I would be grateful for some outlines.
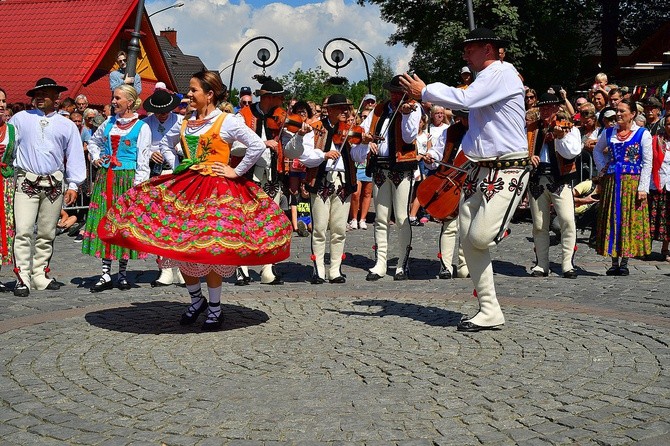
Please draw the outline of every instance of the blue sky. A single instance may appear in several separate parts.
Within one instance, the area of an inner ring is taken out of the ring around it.
[[[382,20],[377,5],[358,6],[354,0],[285,0],[281,2],[250,0],[242,3],[238,0],[146,0],[145,7],[149,14],[179,2],[185,3],[184,7],[168,9],[153,16],[151,20],[156,32],[168,28],[176,30],[178,44],[184,53],[199,56],[209,69],[223,70],[222,77],[227,83],[230,76],[232,62],[238,50],[251,39],[258,36],[267,36],[274,39],[282,50],[275,64],[267,69],[267,74],[277,77],[298,69],[308,70],[320,66],[329,73],[334,74],[333,70],[324,63],[320,50],[331,38],[345,37],[353,41],[365,51],[375,56],[381,55],[390,60],[392,68],[398,73],[406,70],[413,50],[399,45],[390,47],[386,43],[389,36],[396,30],[395,26]],[[253,84],[251,77],[260,71],[253,63],[256,53],[261,46],[267,46],[267,40],[254,42],[243,50],[235,69],[233,87]],[[358,53],[353,53],[346,44],[333,44],[328,46],[327,53],[340,48],[353,62],[339,73],[353,82],[365,79],[365,70],[362,58]]]

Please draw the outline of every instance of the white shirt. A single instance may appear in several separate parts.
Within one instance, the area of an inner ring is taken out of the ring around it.
[[[246,126],[243,120],[239,119],[234,115],[229,115],[223,121],[220,132],[220,137],[232,147],[233,144],[236,140],[246,147],[246,151],[242,160],[235,169],[238,176],[244,175],[257,161],[262,156],[265,149],[265,145],[262,139]],[[160,143],[162,153],[176,146],[180,139],[181,124],[176,123],[166,134]],[[186,128],[186,135],[200,135],[207,132],[214,124],[217,117],[223,113],[220,109],[216,109],[205,117],[206,122],[202,127],[195,129]],[[195,113],[189,120],[196,120]]]
[[[607,133],[606,129],[601,133],[593,151],[594,160],[598,171],[602,170],[610,160],[610,154],[605,154],[604,149],[608,148],[608,142],[619,143],[631,140],[640,127],[633,122],[631,125],[631,133],[625,141],[619,141],[616,136],[618,125],[614,127],[609,142],[606,137]],[[648,192],[650,186],[650,182],[652,167],[652,137],[649,131],[645,130],[641,138],[642,154],[642,168],[639,182],[638,191]]]
[[[670,136],[669,139],[665,139],[663,148],[664,152],[664,159],[659,170],[660,182],[660,186],[661,190],[670,190]],[[656,187],[652,180],[649,188],[656,190]],[[659,138],[659,144],[662,142]]]
[[[580,154],[582,149],[581,135],[577,127],[573,127],[562,139],[554,139],[554,148],[556,153],[566,160],[571,160]],[[540,162],[545,163],[551,163],[549,156],[549,151],[548,144],[544,141],[539,154]]]
[[[37,175],[50,175],[58,171],[63,172],[69,190],[77,190],[78,185],[86,179],[86,171],[83,148],[79,131],[73,122],[54,111],[46,116],[41,110],[35,109],[17,113],[8,121],[16,127],[16,142],[14,166]]]
[[[160,152],[160,141],[171,128],[176,124],[180,126],[183,120],[183,116],[175,113],[170,113],[164,123],[161,123],[158,119],[155,114],[149,116],[144,119],[144,121],[150,128],[152,136],[151,148],[150,149],[151,153]],[[163,146],[168,150],[164,153],[160,153],[164,157],[164,162],[174,167],[178,164],[178,159],[177,155],[180,144],[179,143],[177,148],[168,148],[168,146]]]
[[[399,110],[397,114],[400,115],[402,138],[404,142],[408,144],[413,142],[418,137],[418,130],[420,125],[421,113],[420,107],[417,106],[416,109],[407,114],[402,114]],[[389,123],[392,113],[384,120],[381,129],[387,134],[381,135],[385,139],[377,143],[378,156],[383,157],[388,157],[390,152],[388,145],[388,133],[394,129],[389,129]],[[352,158],[355,162],[362,163],[366,161],[369,150],[369,146],[365,144],[352,145],[351,152]],[[374,114],[370,113],[361,126],[363,127],[365,133],[369,132]],[[384,106],[388,106],[387,102]]]
[[[466,155],[475,160],[487,160],[510,154],[517,154],[521,157],[528,155],[525,123],[524,86],[516,70],[510,63],[495,61],[481,71],[473,83],[466,89],[452,87],[439,83],[430,84],[422,91],[422,99],[452,109],[469,109],[469,130],[463,139],[462,146]]]
[[[137,152],[136,169],[133,184],[136,185],[149,179],[150,173],[149,162],[151,154],[151,141],[152,137],[151,132],[148,126],[143,125],[139,132],[137,140]],[[88,149],[92,161],[99,159],[103,150],[104,145],[109,141],[105,134],[105,129],[110,119],[108,117],[98,128],[95,133],[89,141]],[[123,130],[114,124],[110,131],[110,136],[115,135],[124,136],[131,132],[135,125]],[[126,124],[139,116],[135,113],[129,118],[116,117],[118,124]]]
[[[294,147],[299,150],[301,145],[303,151],[301,156],[299,157],[299,161],[309,168],[317,167],[322,164],[325,159],[325,153],[331,150],[335,150],[339,152],[340,148],[331,141],[331,147],[324,147],[323,151],[314,148],[314,130],[302,136],[297,134],[290,140],[286,146],[287,150],[293,151]],[[336,160],[328,159],[326,165],[326,171],[344,172],[345,168],[342,155]],[[336,125],[331,125],[331,127],[336,127]]]

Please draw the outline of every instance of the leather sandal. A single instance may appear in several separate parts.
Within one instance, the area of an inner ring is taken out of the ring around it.
[[[208,307],[207,301],[205,297],[201,297],[199,307],[195,308],[193,303],[188,307],[186,311],[181,316],[180,325],[190,325],[194,323],[197,319],[199,315],[205,311]]]

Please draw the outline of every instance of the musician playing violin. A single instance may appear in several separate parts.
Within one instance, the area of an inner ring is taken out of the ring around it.
[[[287,145],[287,150],[296,146],[305,150],[299,160],[308,168],[305,181],[310,195],[312,218],[312,258],[314,267],[311,284],[323,284],[327,279],[331,283],[345,283],[346,279],[341,270],[346,234],[346,227],[350,206],[351,194],[356,188],[356,169],[350,155],[350,125],[346,122],[351,112],[351,104],[343,94],[333,94],[327,98],[324,104],[328,115],[311,124],[312,132],[306,124]],[[327,273],[325,266],[325,254],[328,228],[330,231],[330,266]]]
[[[446,173],[449,169],[445,164],[454,166],[456,157],[461,151],[461,144],[469,125],[467,109],[453,110],[456,123],[452,125],[439,136],[423,158],[427,168],[438,173],[428,178],[423,186],[428,188],[433,195],[438,188],[433,184],[432,178],[438,179],[441,173]],[[462,248],[459,242],[458,253],[458,261],[455,271],[452,262],[456,248],[456,243],[458,231],[458,214],[443,219],[438,246],[438,258],[440,262],[440,270],[438,275],[439,279],[450,279],[454,277],[467,277],[469,273]],[[444,196],[436,199],[444,201]],[[421,187],[417,194],[423,193]],[[451,181],[448,177],[442,181]],[[448,190],[449,184],[445,184],[446,188]],[[439,164],[440,159],[443,164]]]
[[[572,181],[578,179],[575,159],[581,152],[581,137],[578,129],[573,127],[567,111],[562,108],[560,99],[553,94],[545,93],[539,97],[539,119],[529,123],[527,128],[528,134],[529,152],[534,169],[529,182],[529,201],[533,222],[533,237],[537,262],[530,273],[534,277],[545,277],[549,274],[550,220],[550,212],[552,203],[558,220],[561,232],[562,262],[563,277],[573,279],[577,277],[573,261],[575,252],[576,234]]]
[[[376,263],[366,276],[366,280],[373,281],[379,280],[386,274],[389,237],[389,218],[393,210],[396,224],[399,233],[397,244],[399,261],[394,274],[394,280],[407,280],[409,271],[409,255],[411,248],[412,230],[408,216],[409,203],[411,199],[413,175],[417,165],[417,153],[415,140],[418,134],[421,116],[420,106],[413,101],[407,100],[399,83],[400,76],[396,76],[382,86],[391,92],[391,99],[376,106],[362,125],[364,132],[362,143],[352,148],[352,156],[356,162],[363,162],[368,158],[367,170],[373,178],[373,189],[376,216],[375,229]]]
[[[284,158],[297,158],[302,152],[283,151],[282,137],[291,137],[283,132],[286,113],[281,107],[283,103],[285,92],[283,86],[274,80],[270,79],[263,83],[255,93],[259,100],[250,106],[241,108],[238,113],[244,120],[247,126],[253,130],[264,142],[266,149],[262,156],[250,171],[251,179],[255,182],[279,205],[281,196],[281,176],[284,172]],[[272,265],[264,265],[261,269],[261,284],[277,285],[284,284]],[[251,281],[246,267],[238,268],[236,285],[246,285]],[[245,147],[235,143],[230,154],[236,156],[244,156]]]

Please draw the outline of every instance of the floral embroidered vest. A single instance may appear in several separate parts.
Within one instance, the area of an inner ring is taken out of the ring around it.
[[[200,135],[190,135],[186,134],[186,128],[188,124],[188,120],[183,120],[181,128],[181,140],[185,158],[181,165],[176,168],[174,173],[178,173],[188,169],[196,171],[203,175],[217,176],[212,171],[211,166],[216,162],[228,164],[230,159],[230,145],[220,137],[221,127],[228,114],[223,112],[215,121],[208,131]]]
[[[389,101],[379,104],[375,107],[370,127],[370,131],[374,134],[386,138],[389,149],[389,169],[393,171],[413,171],[417,166],[417,156],[416,141],[409,143],[405,143],[402,137],[402,114],[398,111],[388,129],[384,128],[384,123],[388,117],[389,120],[393,114],[389,105],[391,101]],[[375,165],[375,157],[371,157],[370,161]]]
[[[140,130],[146,124],[140,120],[137,121],[126,135],[111,135],[111,131],[117,120],[116,115],[114,115],[109,120],[105,127],[104,134],[106,139],[101,156],[103,160],[102,167],[109,168],[111,164],[113,170],[136,170],[138,153],[137,142]]]
[[[640,175],[642,168],[642,150],[641,146],[642,136],[645,130],[642,126],[636,132],[632,138],[628,141],[622,142],[612,142],[611,138],[615,129],[609,128],[605,130],[608,143],[610,158],[607,170],[607,174],[612,174],[616,173],[632,175]]]
[[[330,150],[333,136],[335,132],[335,128],[331,126],[327,117],[326,117],[311,124],[314,130],[314,149],[323,152]],[[345,169],[344,178],[346,193],[345,197],[354,192],[357,186],[356,175],[356,167],[350,155],[350,144],[347,142],[344,147],[339,147],[342,156]],[[327,160],[325,160],[318,166],[307,169],[306,177],[307,191],[316,193],[326,177],[326,170]]]

